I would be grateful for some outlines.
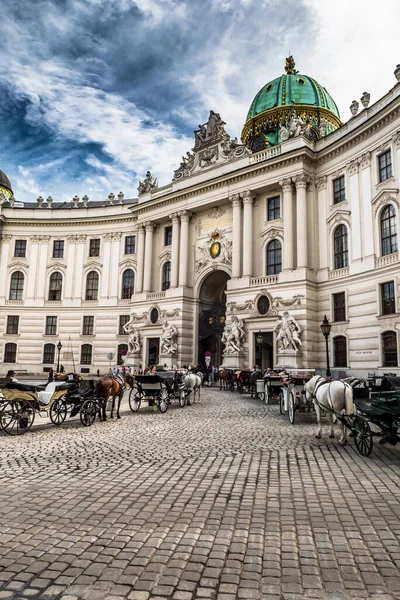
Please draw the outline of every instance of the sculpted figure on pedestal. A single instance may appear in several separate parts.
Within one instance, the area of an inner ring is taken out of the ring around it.
[[[232,316],[232,324],[226,324],[222,336],[221,340],[225,347],[224,354],[240,353],[242,349],[245,333],[243,329],[243,321],[236,316]]]
[[[163,331],[160,344],[160,354],[163,355],[169,354],[173,355],[177,354],[178,350],[178,345],[177,341],[178,335],[178,330],[174,325],[170,324],[165,320],[163,323]]]
[[[141,343],[140,334],[138,329],[133,329],[129,339],[128,344],[129,352],[135,354],[140,354],[141,350]]]
[[[278,350],[288,350],[286,349],[298,350],[302,343],[300,339],[300,335],[303,329],[299,325],[294,317],[290,316],[286,310],[277,322],[274,330],[277,334],[276,341],[278,346]]]

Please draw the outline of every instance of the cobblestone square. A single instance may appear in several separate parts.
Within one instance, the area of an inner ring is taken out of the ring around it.
[[[201,402],[182,409],[174,403],[164,415],[144,407],[133,415],[124,399],[121,420],[98,422],[86,429],[75,418],[58,429],[49,423],[35,424],[30,433],[18,439],[0,435],[1,486],[0,553],[0,599],[22,600],[29,598],[76,600],[204,600],[294,600],[313,597],[322,600],[400,599],[400,450],[376,444],[369,459],[358,454],[351,439],[344,449],[327,437],[327,422],[322,440],[315,439],[316,423],[313,413],[297,414],[294,427],[275,405],[266,406],[260,400],[214,389],[203,389]]]

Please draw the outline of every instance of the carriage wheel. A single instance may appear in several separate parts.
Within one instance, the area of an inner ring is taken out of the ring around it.
[[[182,409],[186,404],[186,394],[185,390],[181,390],[179,393],[179,405]]]
[[[282,391],[280,391],[279,394],[278,401],[279,399],[279,404],[280,414],[283,415],[284,411],[284,396]]]
[[[372,433],[368,421],[364,418],[357,415],[354,419],[354,427],[353,431],[355,444],[360,454],[366,457],[370,456],[373,446],[373,442]]]
[[[294,395],[292,391],[288,391],[288,395],[289,395],[288,401],[289,419],[291,424],[294,424],[295,418],[295,414],[296,408],[295,403],[295,399]]]
[[[0,427],[7,435],[21,435],[27,432],[31,427],[34,421],[35,415],[35,408],[30,402],[22,400],[15,400],[10,402],[5,402],[0,413]]]
[[[98,408],[96,401],[92,399],[88,399],[83,402],[80,412],[80,420],[82,425],[86,427],[91,426],[94,422],[97,414]]]
[[[158,398],[158,406],[160,410],[160,412],[164,413],[167,411],[168,407],[168,392],[166,388],[162,387],[159,393]]]
[[[65,421],[67,414],[67,405],[63,399],[56,399],[51,405],[49,414],[51,422],[55,425],[59,426]]]
[[[129,405],[132,412],[136,412],[140,409],[141,403],[141,399],[139,391],[137,387],[133,387],[130,392],[129,395]]]

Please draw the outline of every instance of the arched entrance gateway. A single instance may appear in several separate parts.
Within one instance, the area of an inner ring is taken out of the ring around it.
[[[222,334],[225,326],[226,312],[226,293],[227,283],[230,277],[227,273],[221,270],[216,270],[206,276],[201,286],[199,294],[199,312],[198,335],[198,362],[201,367],[206,367],[205,362],[206,353],[210,353],[211,361],[211,365],[218,366],[222,364],[222,357],[223,347],[221,343]]]

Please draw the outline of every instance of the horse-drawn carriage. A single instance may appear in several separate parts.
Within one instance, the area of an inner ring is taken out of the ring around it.
[[[274,399],[278,399],[280,406],[281,404],[281,398],[283,393],[284,381],[283,377],[271,375],[262,379],[257,379],[256,384],[257,388],[257,392],[259,399],[263,401],[268,405]]]
[[[289,377],[285,380],[280,399],[280,410],[281,414],[288,412],[289,420],[291,424],[294,424],[296,412],[308,412],[313,410],[313,402],[312,398],[306,396],[305,391],[305,384],[313,378],[315,374],[315,370],[297,370],[290,372]]]
[[[164,414],[173,400],[177,400],[180,407],[184,407],[187,399],[187,392],[182,388],[183,378],[183,373],[175,370],[173,371],[160,371],[153,375],[146,375],[136,376],[129,394],[129,405],[132,412],[137,412],[140,408],[142,402],[148,402],[148,406],[155,406]]]
[[[56,381],[46,384],[34,385],[15,382],[5,382],[0,384],[2,391],[2,397],[0,401],[0,429],[10,435],[21,435],[27,432],[33,425],[37,413],[40,417],[49,416],[52,423],[58,426],[64,422],[68,414],[71,418],[79,413],[81,422],[85,426],[91,425],[94,421],[97,413],[97,406],[94,396],[94,385],[92,381],[85,381],[82,385],[80,377],[72,373],[65,376],[62,381]]]

